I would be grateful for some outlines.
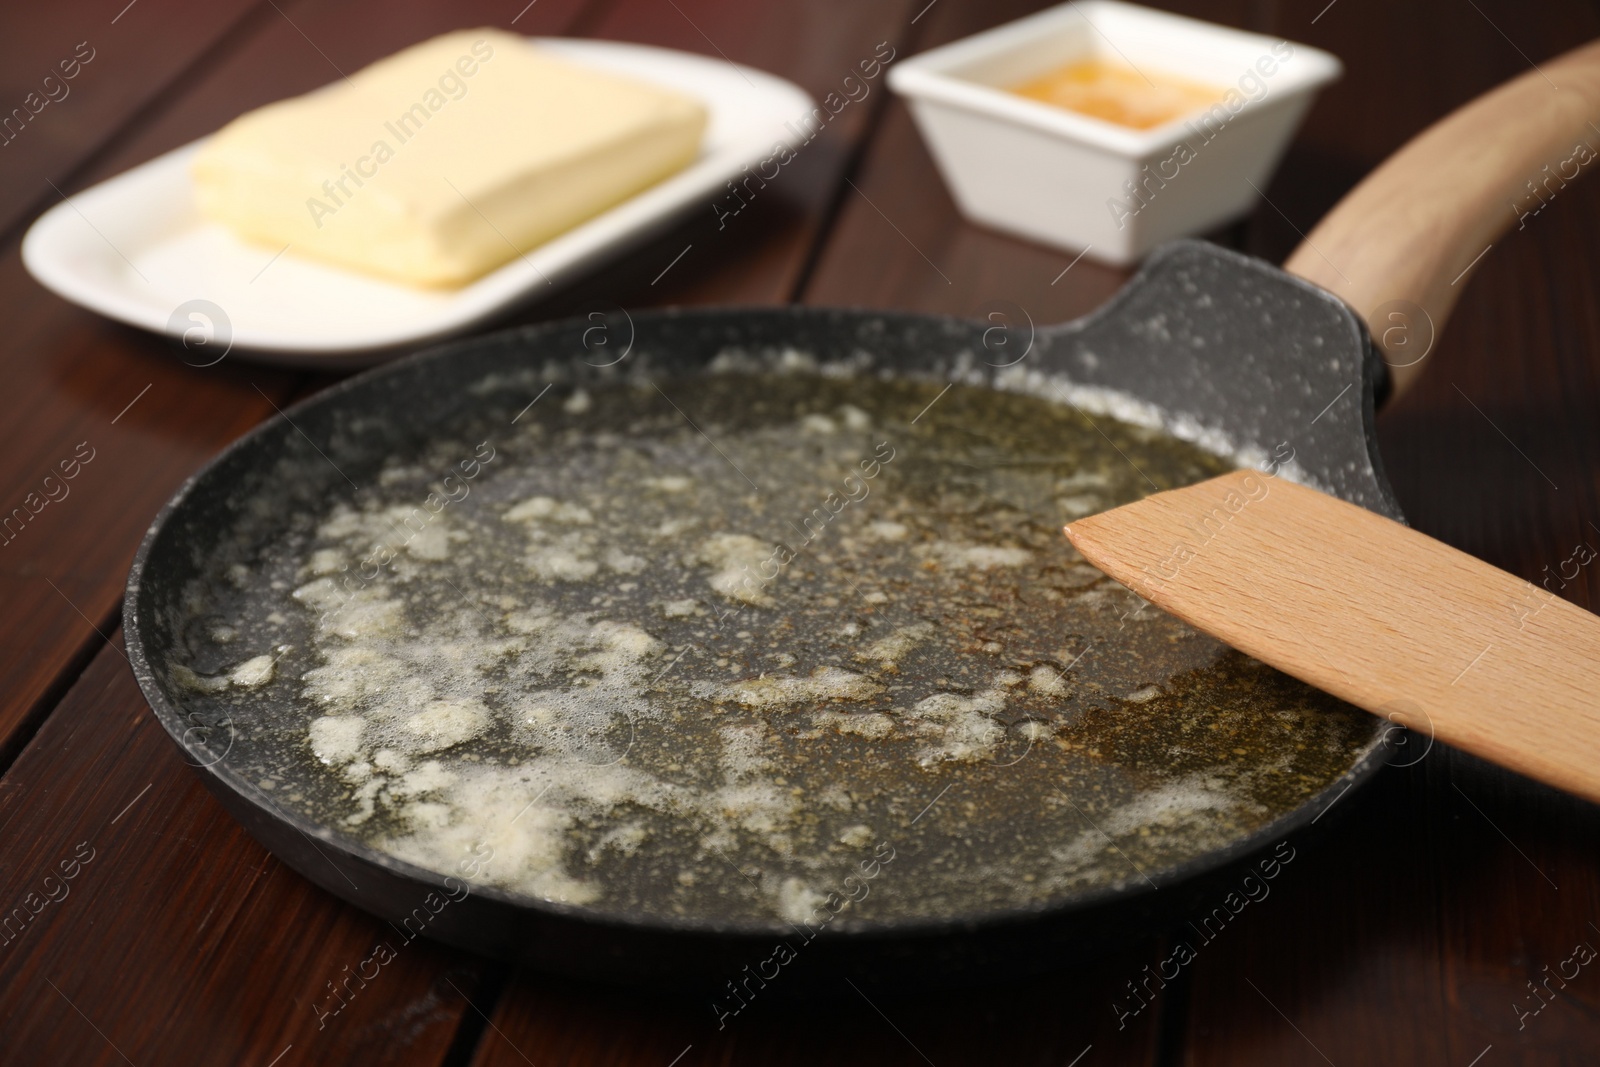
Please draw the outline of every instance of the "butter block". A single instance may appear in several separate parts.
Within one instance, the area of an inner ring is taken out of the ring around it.
[[[686,166],[696,156],[707,118],[704,106],[687,96],[557,59],[514,34],[486,29],[453,32],[413,46],[319,90],[248,112],[219,131],[199,152],[192,168],[199,210],[247,239],[414,285],[442,287],[464,284],[639,192]]]

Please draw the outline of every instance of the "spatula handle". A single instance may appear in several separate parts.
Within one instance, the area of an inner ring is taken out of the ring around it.
[[[1344,197],[1287,260],[1284,268],[1340,296],[1366,320],[1390,365],[1395,394],[1406,387],[1426,364],[1416,355],[1443,327],[1470,274],[1490,246],[1510,228],[1524,226],[1571,181],[1600,166],[1600,40],[1552,59],[1466,104],[1415,137]]]

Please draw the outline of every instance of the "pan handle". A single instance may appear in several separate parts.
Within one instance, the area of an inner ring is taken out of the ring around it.
[[[1390,368],[1395,396],[1415,379],[1425,356],[1482,256],[1514,224],[1525,225],[1557,191],[1600,162],[1600,40],[1566,53],[1472,100],[1412,139],[1343,198],[1284,263],[1284,269],[1340,296],[1366,321]]]

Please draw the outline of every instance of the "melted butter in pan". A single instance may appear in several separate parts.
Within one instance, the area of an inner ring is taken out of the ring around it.
[[[233,755],[277,802],[430,870],[606,912],[802,922],[887,842],[896,858],[849,909],[852,919],[934,917],[1037,904],[1073,891],[1127,884],[1245,836],[1336,780],[1371,742],[1371,723],[1360,713],[1234,652],[1147,604],[1082,561],[1059,533],[1063,522],[1227,470],[1226,461],[1161,435],[1026,395],[878,378],[727,374],[652,384],[559,385],[513,425],[499,413],[386,465],[372,485],[331,504],[298,534],[260,545],[200,605],[209,623],[175,681],[188,696],[246,726]],[[445,504],[439,474],[449,468],[475,471],[455,479]]]

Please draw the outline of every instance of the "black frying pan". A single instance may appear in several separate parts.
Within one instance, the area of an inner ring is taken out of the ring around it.
[[[368,485],[382,456],[416,446],[485,401],[471,386],[489,375],[578,363],[587,322],[544,325],[447,346],[343,382],[242,438],[190,481],[155,521],[134,564],[126,607],[130,661],[156,713],[231,812],[274,853],[327,890],[398,923],[428,894],[459,885],[370,849],[347,834],[292,813],[245,774],[253,733],[245,716],[227,726],[171,680],[173,663],[188,661],[187,596],[260,508],[287,518],[347,489],[342,478]],[[1181,242],[1162,249],[1110,305],[1082,322],[1040,331],[1023,363],[1031,370],[1133,395],[1164,410],[1174,428],[1222,430],[1237,447],[1270,456],[1287,441],[1306,477],[1353,501],[1396,518],[1400,514],[1378,466],[1370,422],[1385,375],[1356,316],[1329,294],[1252,259],[1200,242]],[[971,911],[938,921],[832,925],[806,949],[807,966],[872,978],[905,968],[925,978],[942,970],[971,976],[978,960],[1009,967],[1083,951],[1191,898],[1194,877],[1226,868],[1311,822],[1329,801],[1382,765],[1382,721],[1364,720],[1371,729],[1324,791],[1282,818],[1178,868],[1146,871],[1149,880],[1073,895],[1019,913]],[[767,956],[787,925],[779,920],[721,923],[639,914],[598,918],[584,910],[477,887],[430,919],[428,934],[484,953],[515,954],[546,967],[637,979],[699,971],[712,978]],[[907,376],[983,383],[998,373],[981,324],[931,317],[831,310],[671,311],[637,316],[630,363],[648,366],[652,378],[681,381],[724,350],[869,353],[875,367]],[[1188,893],[1158,894],[1151,886],[1186,886]]]
[[[288,809],[239,769],[252,742],[251,723],[226,721],[172,681],[189,639],[189,596],[277,514],[289,518],[374,477],[384,456],[414,448],[483,405],[482,380],[561,375],[581,361],[588,321],[541,325],[448,345],[342,382],[240,439],[187,483],[153,522],[134,563],[124,609],[129,659],[155,713],[230,812],[274,854],[329,891],[397,924],[424,914],[426,937],[566,973],[631,981],[673,979],[678,989],[733,979],[795,929],[785,921],[675,917],[645,909],[603,912],[463,883],[406,863]],[[1302,478],[1390,518],[1403,518],[1379,462],[1372,422],[1390,379],[1360,317],[1323,289],[1259,261],[1201,242],[1178,242],[1161,248],[1113,301],[1084,320],[1006,340],[1027,348],[1027,371],[1118,392],[1159,410],[1166,428],[1179,437],[1227,441],[1235,453],[1271,457],[1290,447]],[[799,972],[836,982],[839,973],[870,984],[980,977],[1037,969],[1152,930],[1239,879],[1242,867],[1309,824],[1384,763],[1389,725],[1374,718],[1337,773],[1293,810],[1182,863],[1023,908],[971,907],[911,921],[839,921],[806,944]],[[653,376],[692,381],[719,353],[799,351],[825,358],[858,355],[876,371],[984,387],[999,374],[990,325],[929,316],[791,308],[787,309],[665,312],[634,316],[631,359]],[[808,980],[792,977],[783,988],[802,989]]]

